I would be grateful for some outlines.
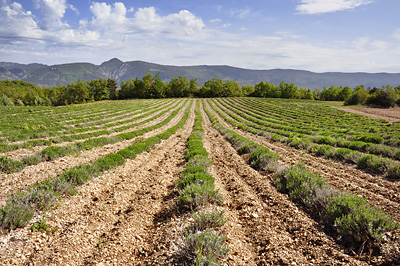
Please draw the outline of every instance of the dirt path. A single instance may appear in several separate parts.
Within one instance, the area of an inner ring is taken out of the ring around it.
[[[114,153],[131,145],[134,139],[119,142],[111,144],[85,151],[76,156],[73,155],[60,158],[54,161],[42,162],[36,165],[25,167],[22,171],[11,174],[4,174],[2,179],[0,177],[0,206],[4,205],[7,195],[36,183],[44,180],[48,178],[53,178],[66,169],[77,165],[89,163],[110,153]],[[189,102],[188,102],[177,115],[166,125],[152,131],[146,133],[139,137],[146,138],[156,135],[177,124],[183,116],[186,109],[188,108]],[[154,125],[164,120],[175,110],[182,106],[183,102],[182,101],[179,105],[167,113],[152,121],[136,128],[139,129]]]
[[[340,110],[370,117],[376,119],[383,119],[389,122],[395,122],[400,121],[400,107],[396,107],[387,109],[377,108],[361,107],[363,108],[355,107],[344,107],[332,106],[332,107]]]
[[[238,129],[234,128],[215,113],[213,113],[225,127],[236,131],[237,133],[265,146],[274,152],[279,153],[280,163],[288,165],[291,164],[304,163],[311,172],[319,174],[332,186],[338,189],[356,194],[365,198],[373,205],[378,206],[384,210],[388,214],[400,221],[400,183],[385,180],[378,176],[373,176],[357,169],[351,165],[343,164],[319,157],[316,157],[300,150],[295,149],[276,142],[273,142],[262,137],[254,135]],[[225,114],[221,109],[217,109]]]
[[[210,121],[205,122],[205,143],[211,159],[214,163],[213,168],[216,184],[220,188],[229,209],[228,218],[236,223],[236,235],[228,235],[234,238],[232,242],[239,242],[244,247],[242,251],[234,248],[233,252],[238,252],[231,265],[354,265],[367,265],[347,255],[331,238],[318,229],[319,225],[293,203],[284,195],[278,192],[272,184],[270,175],[264,176],[246,164],[244,159],[238,155],[234,149],[218,132],[211,128]],[[239,262],[234,261],[239,258]],[[235,240],[236,236],[240,238]]]
[[[163,222],[162,218],[171,204],[171,199],[174,195],[174,184],[184,167],[184,153],[186,141],[192,130],[194,119],[193,108],[189,119],[185,126],[176,134],[159,144],[148,153],[141,154],[134,160],[127,160],[126,164],[111,171],[80,187],[78,195],[69,198],[63,201],[60,207],[56,208],[48,219],[47,223],[59,228],[57,232],[47,234],[43,233],[31,233],[25,227],[17,237],[23,241],[9,241],[6,249],[0,250],[0,263],[21,265],[22,263],[40,265],[157,265],[161,262],[166,261],[173,256],[173,246],[167,247],[153,241],[160,237],[160,233],[172,233],[163,235],[164,243],[173,234],[174,226],[168,229],[159,225]]]

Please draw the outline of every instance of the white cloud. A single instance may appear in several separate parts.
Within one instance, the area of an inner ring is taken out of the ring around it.
[[[319,14],[353,9],[360,6],[372,3],[372,0],[300,0],[301,4],[297,5],[297,10],[302,14]]]
[[[63,19],[66,9],[70,6],[66,4],[66,0],[35,0],[36,6],[41,9],[41,12],[44,17],[43,21],[41,21],[41,25],[42,29],[47,30],[56,30],[62,27],[67,27],[68,25],[62,22],[62,17]]]
[[[188,35],[201,30],[204,26],[203,21],[187,10],[183,10],[177,13],[173,13],[166,16],[160,16],[154,7],[139,8],[136,12],[133,12],[133,17],[127,17],[127,11],[125,5],[120,2],[116,2],[113,6],[103,3],[95,3],[90,7],[94,17],[91,23],[93,28],[105,32],[117,32],[126,34],[143,33],[154,35],[167,33]]]
[[[147,8],[139,8],[137,12],[135,13],[133,21],[133,27],[136,27],[142,31],[152,34],[167,33],[174,33],[187,35],[192,34],[199,31],[204,27],[204,23],[201,19],[196,17],[190,12],[186,10],[183,10],[178,13],[170,14],[166,16],[161,16],[157,14],[154,7],[149,7]]]
[[[215,18],[217,19],[213,19],[209,20],[209,23],[217,23],[221,22],[221,19]]]
[[[228,12],[231,16],[241,18],[239,19],[243,19],[249,16],[250,14],[250,8],[248,7],[244,7],[246,8],[238,8],[230,9]]]
[[[121,27],[127,20],[126,15],[127,11],[124,4],[120,2],[117,2],[112,6],[105,3],[97,3],[97,2],[90,6],[90,9],[94,16],[92,22],[91,22],[93,26],[103,30],[111,29],[115,30]]]
[[[37,24],[33,18],[31,11],[25,11],[20,3],[15,2],[9,5],[4,1],[3,1],[0,7],[0,32],[2,36],[17,37],[36,38],[40,36],[39,29]]]
[[[394,36],[392,37],[400,41],[400,29],[399,29],[395,31],[392,36]]]

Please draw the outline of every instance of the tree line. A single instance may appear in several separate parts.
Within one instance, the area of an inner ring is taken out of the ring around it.
[[[0,105],[51,105],[56,106],[74,104],[105,100],[130,99],[170,98],[193,97],[211,98],[216,97],[253,97],[299,99],[330,101],[344,101],[345,105],[351,105],[362,104],[379,107],[392,107],[400,104],[400,87],[383,86],[382,88],[366,88],[362,85],[357,86],[353,89],[347,86],[343,87],[332,86],[328,88],[318,89],[298,88],[295,84],[282,82],[278,85],[262,81],[254,85],[246,85],[240,86],[238,82],[231,80],[224,81],[216,78],[206,81],[201,87],[196,79],[188,79],[183,76],[175,77],[166,83],[158,76],[147,73],[142,78],[130,79],[119,84],[113,78],[94,80],[85,82],[79,81],[47,88],[41,88],[31,83],[23,81],[0,81]]]

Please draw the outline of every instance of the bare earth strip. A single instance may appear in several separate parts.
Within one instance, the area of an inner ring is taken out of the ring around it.
[[[334,108],[348,112],[349,112],[370,117],[376,119],[383,119],[389,122],[393,122],[400,121],[400,107],[391,108],[387,109],[375,108],[369,108],[365,107],[361,108],[351,107],[341,107],[333,106]]]
[[[239,223],[245,235],[244,241],[251,246],[254,265],[363,265],[367,265],[347,255],[331,238],[318,229],[319,225],[293,203],[287,196],[277,192],[271,181],[271,174],[263,175],[249,166],[242,157],[238,155],[232,146],[223,139],[207,122],[206,131],[207,138],[212,144],[209,152],[217,173],[216,178],[228,193],[230,199],[229,208],[232,212],[236,212],[235,216],[239,218]]]
[[[184,153],[186,140],[190,134],[194,123],[194,109],[183,129],[158,145],[148,153],[139,154],[135,160],[127,160],[125,165],[112,170],[80,187],[78,195],[65,199],[60,206],[53,211],[47,222],[53,226],[59,226],[59,231],[51,233],[31,233],[28,228],[19,229],[18,239],[23,241],[8,241],[6,247],[0,250],[0,264],[29,265],[144,265],[145,258],[154,254],[154,234],[157,230],[157,219],[167,206],[166,202],[174,187],[174,182],[178,180],[184,165]],[[164,258],[168,257],[168,251]]]
[[[287,146],[281,143],[273,142],[262,137],[253,135],[241,130],[232,127],[216,114],[214,114],[225,127],[235,130],[237,133],[265,146],[272,151],[279,154],[280,162],[287,165],[291,164],[304,163],[311,172],[319,174],[325,178],[327,182],[335,188],[353,193],[366,198],[371,204],[379,207],[399,221],[400,221],[400,183],[385,180],[378,176],[373,176],[357,169],[353,165],[343,164],[319,157],[316,157],[305,152]],[[228,114],[220,110],[223,114]]]
[[[19,190],[46,179],[55,177],[66,169],[81,164],[85,164],[112,153],[114,153],[131,145],[133,140],[127,140],[116,143],[107,145],[82,152],[79,156],[66,156],[53,161],[39,163],[39,164],[26,167],[22,171],[11,174],[5,174],[4,178],[0,178],[0,206],[5,204],[7,194],[11,194]],[[177,124],[179,120],[183,117],[185,111],[189,104],[189,102],[187,102],[186,106],[167,124],[155,130],[148,132],[140,137],[146,138],[154,136]],[[162,121],[183,104],[183,101],[181,104],[166,114],[148,123],[136,128],[139,129],[154,125]]]

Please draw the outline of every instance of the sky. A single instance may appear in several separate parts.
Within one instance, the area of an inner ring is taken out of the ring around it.
[[[0,0],[0,61],[22,63],[41,63],[50,65],[77,62],[85,62],[100,64],[113,58],[118,58],[123,61],[131,61],[140,60],[160,64],[186,66],[191,65],[226,65],[251,69],[299,69],[317,72],[381,72],[400,73],[400,0],[223,0],[141,0],[127,1],[55,0]]]

